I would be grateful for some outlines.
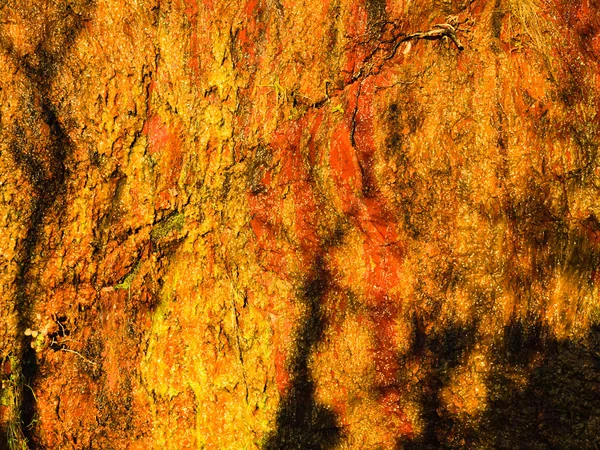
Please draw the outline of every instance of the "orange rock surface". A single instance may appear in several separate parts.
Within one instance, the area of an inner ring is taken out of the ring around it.
[[[595,448],[600,446],[600,163],[600,4],[595,0],[360,0],[356,2],[299,0],[69,0],[0,0],[0,449],[282,449]]]

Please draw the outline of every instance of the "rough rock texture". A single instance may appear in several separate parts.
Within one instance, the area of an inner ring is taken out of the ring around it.
[[[600,5],[597,0],[230,0],[0,0],[0,448],[44,449],[279,449],[598,448],[600,444],[600,165]],[[463,52],[448,38],[402,38],[444,23],[455,24]]]

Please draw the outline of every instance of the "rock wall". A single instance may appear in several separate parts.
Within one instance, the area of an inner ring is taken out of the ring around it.
[[[362,0],[357,2],[298,0],[56,0],[0,0],[0,449],[159,449],[594,448],[600,444],[600,202],[600,121],[600,6],[596,0]]]

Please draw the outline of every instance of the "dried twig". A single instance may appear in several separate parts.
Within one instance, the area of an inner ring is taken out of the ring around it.
[[[460,51],[464,50],[464,46],[459,39],[457,34],[459,26],[467,21],[460,22],[457,16],[447,16],[446,23],[436,24],[429,30],[423,32],[419,31],[411,34],[399,33],[392,36],[391,38],[380,40],[376,48],[371,51],[363,60],[363,65],[358,72],[353,75],[350,81],[352,83],[367,76],[379,73],[386,61],[391,60],[396,54],[401,44],[409,41],[422,39],[427,40],[438,40],[448,38],[453,42]],[[382,52],[386,52],[381,58],[377,64],[373,62],[377,54]],[[359,42],[359,45],[364,45],[366,42]]]
[[[62,347],[60,350],[65,352],[72,353],[78,356],[83,360],[88,363],[93,365],[96,366],[99,364],[87,358],[77,351]]]

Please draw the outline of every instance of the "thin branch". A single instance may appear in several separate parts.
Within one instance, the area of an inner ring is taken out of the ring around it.
[[[364,58],[362,67],[352,76],[349,85],[360,79],[371,75],[375,75],[379,73],[387,61],[394,59],[401,44],[413,40],[439,40],[445,38],[449,38],[461,52],[465,48],[458,37],[457,33],[459,25],[466,22],[459,22],[457,17],[453,16],[449,16],[446,23],[434,25],[430,30],[423,32],[419,31],[411,34],[399,33],[395,35],[389,40],[380,40],[375,48]],[[375,58],[377,54],[386,50],[386,47],[389,49],[379,62],[374,62]],[[392,44],[390,48],[381,44]]]
[[[97,365],[99,364],[87,358],[80,353],[76,351],[66,348],[61,348],[60,350],[65,352],[72,353],[78,356],[83,360],[86,362],[95,366],[99,366]]]

